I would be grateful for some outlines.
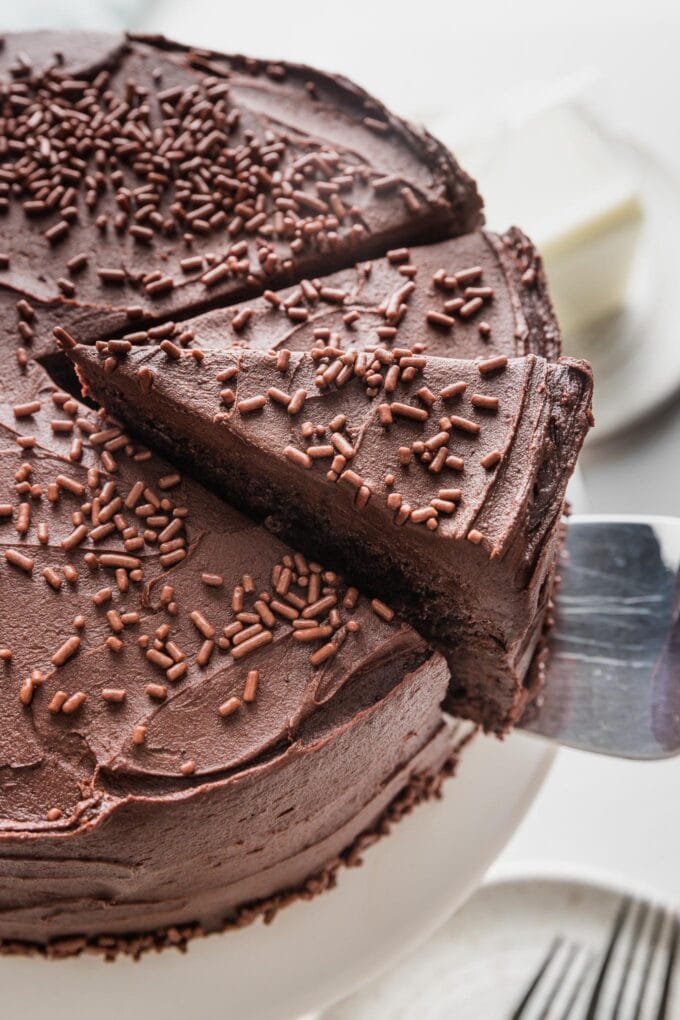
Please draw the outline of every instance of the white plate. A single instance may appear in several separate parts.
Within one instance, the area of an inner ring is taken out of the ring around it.
[[[108,965],[93,957],[55,962],[10,957],[0,959],[1,1016],[33,1020],[72,1020],[82,1006],[92,1020],[120,1020],[121,1016],[149,1020],[204,1020],[229,1016],[239,1020],[288,1018],[328,1005],[371,978],[426,938],[472,893],[525,814],[547,774],[556,751],[539,740],[518,734],[502,743],[494,738],[477,737],[464,753],[458,776],[446,783],[443,800],[423,805],[366,853],[364,866],[340,873],[338,888],[314,901],[288,906],[268,928],[259,922],[248,929],[194,941],[185,957],[170,951],[144,958],[139,964],[125,959]]]
[[[556,939],[565,940],[549,974],[556,975],[574,946],[573,975],[584,974],[580,1005],[589,996],[624,895],[655,902],[654,894],[648,889],[631,890],[628,886],[594,874],[581,877],[554,874],[537,877],[534,873],[490,884],[481,889],[464,908],[411,956],[363,990],[324,1013],[323,1020],[408,1020],[416,1014],[420,1020],[507,1020],[518,1005]],[[663,960],[660,953],[656,958],[642,1016],[658,1016],[652,1009],[663,985]],[[668,1019],[680,1016],[680,962],[676,958]],[[622,959],[640,908],[635,906],[628,917],[614,960]],[[643,941],[627,969],[637,978],[644,963],[647,942]],[[623,1016],[632,1016],[637,983],[630,980],[623,1001]],[[616,984],[604,985],[604,1007],[616,997]],[[669,935],[670,921],[665,922],[658,947],[663,948]],[[654,925],[654,913],[648,912],[643,935]],[[557,1000],[550,1017],[563,1015]],[[536,1015],[544,1003],[536,1002]],[[605,1010],[597,1016],[611,1016]]]
[[[680,388],[680,343],[678,339],[678,268],[680,264],[680,184],[673,174],[649,153],[631,143],[612,140],[622,159],[636,176],[644,209],[642,232],[632,273],[628,307],[619,314],[591,326],[587,331],[565,340],[565,353],[585,357],[591,362],[595,378],[594,405],[596,427],[590,434],[588,443],[596,443],[630,427],[671,398]]]

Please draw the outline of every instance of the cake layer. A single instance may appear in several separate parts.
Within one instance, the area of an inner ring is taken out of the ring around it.
[[[112,952],[120,943],[105,936],[134,935],[186,923],[207,931],[252,916],[257,902],[301,890],[314,875],[323,875],[420,773],[432,777],[447,767],[457,742],[441,711],[448,676],[444,661],[407,625],[387,620],[335,574],[312,563],[135,443],[121,429],[55,387],[38,364],[32,363],[0,393],[0,711],[0,947],[17,951],[27,943],[59,952],[80,951],[83,936]]]
[[[481,203],[473,183],[436,139],[392,115],[382,104],[345,79],[303,67],[189,49],[160,38],[88,34],[24,33],[4,36],[0,58],[0,117],[11,129],[1,157],[0,196],[4,238],[0,262],[0,284],[41,301],[61,300],[91,307],[86,319],[95,334],[126,327],[131,319],[145,322],[231,301],[377,255],[396,245],[466,232],[481,224]]]
[[[183,351],[175,345],[151,348],[104,344],[69,349],[89,393],[146,438],[212,481],[220,491],[315,556],[323,552],[338,568],[389,604],[388,617],[396,610],[447,649],[452,675],[449,705],[501,732],[511,724],[524,702],[524,678],[537,641],[550,592],[565,488],[591,420],[592,377],[585,364],[564,359],[555,364],[534,356],[467,361],[426,357],[403,348],[377,348],[371,353],[335,348],[331,338],[309,353],[227,350]]]

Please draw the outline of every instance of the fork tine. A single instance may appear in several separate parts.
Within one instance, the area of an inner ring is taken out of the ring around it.
[[[589,967],[592,963],[592,959],[586,959],[585,965],[575,966],[579,953],[585,950],[576,943],[569,943],[561,936],[557,936],[554,940],[519,1004],[508,1020],[525,1020],[529,1013],[535,1017],[534,1009],[537,1005],[542,1010],[535,1020],[548,1020],[554,1016],[554,1007],[560,997],[569,996],[567,1008],[563,1012],[562,1020],[569,1020],[570,1010],[582,986],[582,982]],[[557,960],[564,949],[564,959]],[[548,976],[550,970],[557,971]]]
[[[527,1007],[531,1004],[534,994],[541,983],[544,976],[561,947],[564,943],[563,937],[556,937],[553,941],[539,968],[526,991],[522,999],[514,1011],[509,1018],[509,1020],[521,1020],[525,1014]]]
[[[597,956],[592,953],[587,953],[570,996],[561,1015],[560,1020],[575,1020],[576,1015],[575,1010],[576,1005],[579,995],[586,983],[590,971],[596,962]]]
[[[632,906],[632,897],[626,896],[622,900],[618,911],[612,926],[609,942],[606,947],[585,1016],[585,1020],[596,1020],[596,1014],[602,995],[605,982],[614,953]]]
[[[617,993],[612,1013],[612,1020],[617,1020],[620,1014],[621,1007],[629,979],[633,961],[643,929],[651,908],[649,901],[641,901],[637,904],[636,915],[631,936],[627,950],[622,977]]]
[[[564,986],[567,976],[570,971],[579,947],[573,943],[569,948],[564,962],[561,967],[538,1020],[547,1020],[551,1007],[560,991]]]
[[[648,946],[641,980],[638,991],[633,1020],[639,1020],[652,968],[654,958],[660,939],[662,928],[667,915],[666,911],[662,908],[658,908],[655,919]]]
[[[638,949],[645,948],[640,977],[631,991],[636,997],[632,1020],[640,1020],[653,974],[663,966],[663,973],[660,977],[661,994],[652,1020],[666,1020],[672,991],[675,966],[680,946],[680,915],[669,912],[646,901],[637,902],[627,895],[621,901],[610,930],[609,940],[601,956],[592,954],[578,944],[567,943],[562,936],[555,938],[521,1000],[508,1020],[525,1020],[538,1004],[542,1010],[537,1020],[550,1020],[554,1015],[553,1007],[568,994],[567,1004],[560,1004],[560,1020],[598,1020],[606,984],[611,985],[612,964],[626,928],[630,931],[613,1009],[606,1014],[612,1020],[618,1020],[631,980],[631,975],[638,971],[635,959]],[[586,995],[590,972],[598,958],[601,962],[587,1004],[587,1012],[583,1014],[582,992]],[[566,949],[566,958],[558,962],[558,955]],[[651,929],[647,937],[643,934],[651,920]],[[548,972],[557,968],[557,973],[547,978]],[[577,960],[580,953],[586,954],[583,961]]]
[[[665,1020],[669,1003],[679,939],[680,935],[680,921],[677,914],[674,917],[671,938],[668,953],[668,958],[664,978],[663,989],[658,1011],[655,1020]]]

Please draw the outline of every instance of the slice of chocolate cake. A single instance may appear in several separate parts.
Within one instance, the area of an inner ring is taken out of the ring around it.
[[[113,420],[104,420],[54,385],[35,364],[0,399],[0,924],[0,952],[41,951],[66,956],[91,946],[108,955],[185,942],[190,935],[272,914],[282,902],[328,889],[341,862],[375,839],[375,830],[436,788],[453,763],[458,739],[440,711],[449,679],[445,662],[407,625],[393,621],[336,575],[299,554],[132,441]]]
[[[452,676],[449,706],[501,732],[513,722],[524,703],[524,680],[540,631],[551,588],[565,488],[591,420],[592,375],[583,363],[564,359],[555,364],[532,355],[514,360],[503,356],[481,361],[430,358],[407,349],[379,347],[370,352],[336,348],[331,338],[309,353],[183,350],[175,345],[147,348],[115,345],[77,346],[69,350],[88,392],[143,437],[211,481],[223,493],[316,557],[321,554],[389,605],[386,616],[398,612],[447,649]]]

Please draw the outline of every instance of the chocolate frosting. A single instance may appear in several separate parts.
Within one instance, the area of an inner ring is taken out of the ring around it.
[[[554,361],[560,354],[560,335],[547,288],[541,260],[532,243],[516,227],[501,236],[482,231],[430,245],[403,247],[391,250],[386,256],[350,268],[226,308],[217,309],[183,322],[175,332],[184,347],[219,350],[232,346],[247,346],[266,351],[274,349],[309,350],[322,330],[330,330],[335,345],[360,347],[420,344],[426,353],[443,357],[470,358],[535,353]],[[485,294],[478,307],[459,312],[468,303],[462,295],[471,289]],[[398,313],[386,318],[390,303],[399,292],[404,294]],[[470,276],[470,283],[457,285],[456,272]],[[77,328],[78,339],[88,339]]]

